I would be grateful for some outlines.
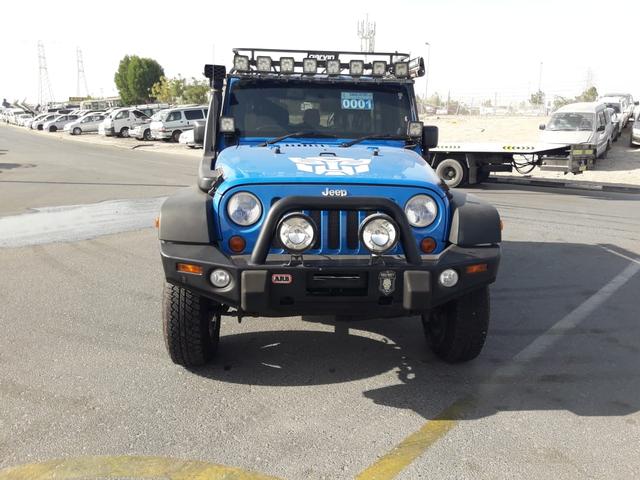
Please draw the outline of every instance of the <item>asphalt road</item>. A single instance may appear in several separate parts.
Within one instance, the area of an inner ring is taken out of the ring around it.
[[[191,372],[171,364],[164,349],[160,319],[162,276],[155,230],[143,227],[154,211],[138,208],[195,180],[195,159],[60,142],[0,125],[0,244],[26,225],[77,225],[94,216],[94,205],[61,210],[88,217],[59,217],[47,224],[52,207],[126,199],[142,220],[102,231],[100,222],[80,236],[65,237],[54,243],[25,240],[21,246],[0,246],[0,468],[28,465],[0,478],[36,478],[50,466],[62,478],[106,478],[117,469],[120,478],[169,478],[180,469],[201,467],[169,460],[126,458],[122,455],[195,460],[288,479],[493,478],[620,479],[640,478],[640,195],[487,185],[472,191],[498,206],[505,224],[501,271],[492,291],[492,323],[486,347],[476,362],[454,366],[441,363],[426,348],[418,318],[349,322],[326,318],[245,319],[242,324],[224,319],[219,358],[208,367]],[[33,463],[62,458],[60,462],[38,467]],[[236,470],[237,478],[259,478]],[[41,211],[18,216],[32,208]],[[86,459],[97,454],[108,459]]]

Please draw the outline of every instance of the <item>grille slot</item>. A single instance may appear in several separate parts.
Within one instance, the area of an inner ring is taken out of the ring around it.
[[[341,236],[340,227],[340,212],[332,210],[328,212],[328,233],[327,237],[328,245],[329,249],[338,250],[340,247],[340,240]]]

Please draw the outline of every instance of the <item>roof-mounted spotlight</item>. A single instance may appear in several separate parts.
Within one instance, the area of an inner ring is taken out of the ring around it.
[[[249,57],[244,55],[235,55],[234,58],[234,68],[236,71],[245,72],[249,71]]]
[[[363,75],[364,71],[364,61],[360,60],[351,60],[349,64],[349,71],[351,76],[359,76]]]
[[[279,62],[280,68],[280,73],[286,74],[290,74],[294,73],[295,63],[295,61],[293,57],[281,57]]]
[[[394,73],[397,78],[407,78],[408,76],[409,67],[408,62],[396,62],[394,65]]]
[[[387,62],[385,61],[373,61],[372,66],[372,75],[375,77],[380,77],[384,76],[387,70]]]
[[[303,59],[303,73],[306,74],[316,74],[317,72],[317,59],[308,57]]]
[[[271,70],[272,61],[271,57],[267,56],[257,56],[256,61],[256,66],[258,71],[262,73],[269,73]]]
[[[326,69],[328,75],[339,75],[341,72],[341,67],[340,60],[336,59],[330,59],[332,60],[327,60],[327,65]]]

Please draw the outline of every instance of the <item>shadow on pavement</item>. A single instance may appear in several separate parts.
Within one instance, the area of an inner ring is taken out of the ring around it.
[[[223,336],[218,359],[213,365],[194,371],[199,375],[219,381],[255,385],[295,386],[333,384],[371,378],[390,371],[395,373],[397,382],[363,391],[364,396],[377,404],[413,411],[431,419],[460,398],[467,398],[472,406],[465,414],[465,418],[485,417],[501,411],[566,410],[582,416],[628,415],[640,410],[640,375],[637,366],[640,350],[640,327],[637,323],[638,292],[640,288],[640,274],[636,275],[573,330],[552,332],[559,337],[547,350],[530,362],[513,361],[514,356],[564,317],[607,284],[631,263],[620,255],[635,258],[634,254],[615,247],[559,243],[504,242],[502,264],[497,283],[492,287],[492,323],[484,351],[474,362],[451,366],[438,360],[428,349],[418,317],[344,322],[320,317],[310,320],[333,328],[334,332],[311,329],[296,331],[268,331]],[[269,322],[264,319],[248,321]]]

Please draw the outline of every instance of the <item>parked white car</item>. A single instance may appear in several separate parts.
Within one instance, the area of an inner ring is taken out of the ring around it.
[[[607,121],[606,105],[599,102],[587,102],[566,105],[554,112],[546,125],[540,125],[541,132],[540,143],[571,144],[579,144],[583,143],[596,145],[598,159],[604,157],[612,142],[612,131],[613,127],[611,121]]]
[[[16,118],[16,124],[20,126],[26,126],[28,122],[32,122],[34,117],[35,116],[31,113],[25,113],[17,115]]]
[[[39,130],[43,130],[43,128],[44,124],[56,118],[56,117],[60,115],[56,113],[46,113],[43,117],[34,119],[34,120],[31,125],[31,128],[34,129]]]
[[[612,130],[612,141],[615,142],[621,134],[622,129],[620,124],[622,116],[616,109],[609,107],[606,110],[612,124],[613,129]]]
[[[633,109],[633,104],[629,104],[625,96],[620,96],[618,97],[601,97],[598,101],[605,104],[607,107],[614,108],[615,112],[620,114],[620,129],[621,131],[625,128],[629,121],[632,115]]]
[[[70,114],[63,115],[59,115],[43,124],[43,131],[55,132],[58,130],[63,129],[66,124],[73,121],[77,120],[79,116]]]
[[[98,132],[98,127],[105,120],[105,115],[101,113],[88,113],[82,117],[65,125],[64,130],[73,135],[80,135],[84,133]]]
[[[207,119],[208,106],[183,106],[164,110],[159,120],[156,120],[151,123],[151,134],[154,139],[163,139],[178,142],[179,138],[182,133],[193,129],[195,121]]]
[[[115,136],[128,137],[130,129],[149,120],[149,117],[135,108],[122,108],[112,112],[103,122],[104,130],[104,135],[109,136]]]
[[[636,114],[635,120],[632,125],[632,129],[630,139],[630,146],[632,147],[636,147],[640,146],[640,120]]]

